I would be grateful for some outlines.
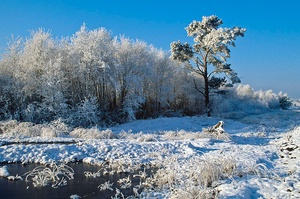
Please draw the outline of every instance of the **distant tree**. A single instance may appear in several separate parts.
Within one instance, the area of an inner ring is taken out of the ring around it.
[[[238,27],[230,28],[221,28],[220,25],[224,22],[216,16],[213,15],[208,17],[202,17],[202,21],[193,21],[186,29],[188,36],[193,37],[195,42],[193,46],[187,43],[181,43],[180,41],[171,43],[172,58],[181,62],[185,62],[190,70],[203,77],[204,87],[197,86],[195,79],[194,82],[195,88],[204,96],[207,115],[210,116],[211,109],[210,104],[210,93],[211,89],[216,89],[223,85],[229,85],[240,82],[240,80],[235,72],[231,68],[227,61],[230,56],[229,46],[235,46],[234,42],[237,36],[244,36],[246,29]],[[224,72],[225,76],[224,78],[212,76],[215,74],[219,74]],[[208,68],[211,64],[214,68],[211,70]],[[226,83],[228,78],[232,82]]]

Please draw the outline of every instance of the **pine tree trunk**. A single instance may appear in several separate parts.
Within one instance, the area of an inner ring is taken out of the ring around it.
[[[210,106],[209,89],[209,80],[207,68],[207,64],[206,60],[208,53],[207,53],[204,59],[204,64],[203,68],[204,70],[204,74],[203,78],[204,76],[205,89],[204,87],[205,91],[204,89],[205,104],[207,116],[210,117],[211,115],[210,110]]]
[[[204,78],[205,88],[205,92],[204,90],[205,97],[204,95],[205,99],[205,104],[207,116],[209,117],[211,116],[210,109],[210,104],[209,91],[208,78],[206,75]]]

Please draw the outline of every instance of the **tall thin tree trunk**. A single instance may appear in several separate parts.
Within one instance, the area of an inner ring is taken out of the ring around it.
[[[209,79],[208,75],[207,66],[206,58],[208,54],[209,53],[207,53],[204,59],[204,74],[203,78],[204,76],[205,89],[204,87],[205,91],[204,89],[205,104],[207,116],[209,117],[211,116],[210,109],[210,105],[209,90]]]
[[[205,88],[205,92],[204,90],[205,97],[204,95],[205,99],[205,104],[207,116],[209,117],[211,116],[210,109],[210,102],[209,91],[208,78],[206,75],[204,78]]]

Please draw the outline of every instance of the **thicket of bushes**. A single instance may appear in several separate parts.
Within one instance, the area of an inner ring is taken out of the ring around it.
[[[215,96],[214,101],[214,106],[213,113],[222,117],[233,118],[238,118],[253,114],[258,114],[267,111],[271,109],[286,109],[292,105],[292,104],[287,94],[281,92],[277,94],[271,90],[263,91],[262,90],[256,91],[253,90],[250,85],[237,84],[232,88],[228,89],[224,95]]]
[[[41,29],[31,33],[30,37],[26,39],[18,38],[12,40],[0,61],[0,120],[15,119],[21,121],[28,121],[36,123],[50,122],[59,119],[72,126],[85,126],[104,125],[125,122],[136,119],[143,119],[153,117],[203,114],[205,109],[202,97],[194,86],[194,78],[201,83],[200,79],[181,65],[171,60],[169,53],[158,49],[139,40],[132,40],[123,36],[113,37],[111,33],[103,28],[88,30],[84,24],[72,37],[60,39],[53,38],[50,33]],[[282,94],[277,95],[270,91],[262,92],[255,92],[248,86],[241,85],[227,90],[225,95],[213,95],[212,105],[213,113],[218,114],[228,112],[249,110],[249,113],[261,109],[288,107],[290,103],[287,96]]]

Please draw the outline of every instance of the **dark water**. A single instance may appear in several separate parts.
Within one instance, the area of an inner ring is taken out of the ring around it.
[[[132,188],[124,189],[120,189],[117,182],[120,178],[124,178],[129,176],[132,181],[132,186],[139,184],[140,180],[138,177],[133,177],[133,174],[128,173],[124,173],[111,175],[101,175],[101,177],[93,178],[87,178],[84,174],[85,171],[96,172],[101,168],[98,166],[94,166],[87,164],[80,163],[76,164],[70,164],[70,165],[74,171],[74,180],[69,180],[67,185],[62,187],[54,188],[50,186],[39,188],[35,188],[31,182],[26,182],[21,180],[15,181],[11,181],[6,178],[0,178],[0,199],[59,199],[70,198],[70,196],[76,194],[80,196],[81,198],[102,199],[110,198],[116,194],[115,189],[117,188],[121,190],[125,197],[128,196],[133,195]],[[32,164],[23,166],[22,164],[9,164],[7,165],[10,175],[22,175],[40,165],[36,164]],[[107,190],[103,192],[99,190],[98,186],[108,181],[114,182],[113,191]],[[22,176],[23,180],[26,177]]]

